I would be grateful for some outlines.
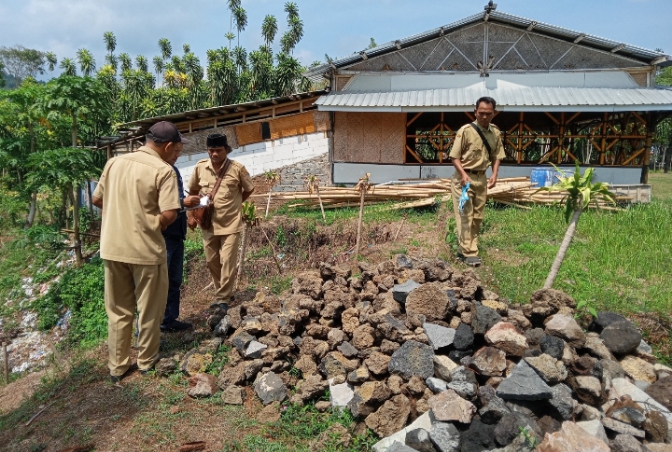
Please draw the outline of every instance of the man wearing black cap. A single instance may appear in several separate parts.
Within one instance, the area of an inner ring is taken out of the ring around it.
[[[108,321],[109,368],[112,382],[117,382],[125,375],[131,366],[129,354],[131,346],[133,319],[136,308],[138,312],[138,353],[137,364],[142,374],[152,368],[158,359],[160,336],[160,326],[165,310],[168,287],[168,279],[165,242],[161,233],[175,220],[181,206],[176,175],[168,162],[180,152],[185,141],[174,124],[163,121],[151,127],[146,137],[146,144],[134,152],[110,159],[104,169],[93,197],[93,204],[102,209],[100,252],[105,268],[105,303]]]
[[[215,303],[228,303],[232,298],[235,279],[234,275],[241,233],[245,227],[241,213],[242,204],[253,192],[254,186],[249,174],[243,165],[227,158],[231,150],[225,135],[216,133],[208,135],[206,143],[209,159],[199,160],[189,180],[189,195],[204,195],[211,194],[217,184],[218,177],[222,179],[213,198],[214,208],[211,227],[202,231],[207,265],[212,277],[216,292]],[[190,215],[187,222],[192,229],[196,227],[196,219]]]

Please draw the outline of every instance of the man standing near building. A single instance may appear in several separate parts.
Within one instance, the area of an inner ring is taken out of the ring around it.
[[[176,176],[168,161],[181,151],[184,140],[174,124],[163,121],[151,126],[146,137],[146,144],[136,151],[108,160],[93,196],[93,204],[102,209],[100,252],[105,268],[105,303],[108,321],[109,368],[112,382],[118,382],[131,367],[130,354],[133,320],[136,308],[138,312],[138,367],[143,374],[153,367],[158,359],[160,336],[160,325],[164,314],[168,288],[168,278],[165,241],[161,233],[175,220],[181,207]]]
[[[193,324],[176,320],[179,318],[181,287],[183,278],[184,246],[187,230],[187,217],[184,207],[193,207],[198,206],[200,200],[199,196],[192,196],[184,197],[184,189],[182,177],[175,164],[181,153],[177,152],[173,158],[167,161],[172,167],[177,179],[179,195],[182,207],[178,214],[177,219],[162,232],[166,244],[168,280],[169,282],[167,299],[164,317],[160,327],[161,331],[172,332],[190,329]]]
[[[505,156],[500,130],[491,122],[495,114],[496,102],[492,97],[481,97],[476,103],[475,114],[477,120],[460,128],[456,135],[450,155],[455,167],[455,172],[452,179],[452,194],[456,223],[456,229],[459,241],[458,257],[464,260],[466,264],[475,267],[481,265],[481,259],[478,255],[478,236],[484,213],[488,188],[493,188],[497,181],[500,162]],[[461,213],[459,207],[459,202],[463,188],[469,185],[467,193],[469,199],[464,205]],[[486,180],[485,172],[492,163],[492,175]]]
[[[215,303],[227,303],[231,301],[235,282],[235,272],[241,233],[245,227],[241,212],[242,203],[252,194],[254,187],[251,177],[243,165],[227,158],[231,150],[225,135],[216,133],[208,135],[206,142],[209,159],[203,159],[198,162],[189,180],[189,195],[207,195],[212,193],[220,176],[221,181],[212,200],[214,207],[211,227],[202,230],[207,266],[211,274],[216,292]],[[197,222],[191,213],[188,218],[189,227],[196,228]]]

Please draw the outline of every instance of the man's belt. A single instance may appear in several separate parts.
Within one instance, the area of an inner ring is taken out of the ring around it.
[[[477,171],[468,169],[465,169],[464,171],[469,174],[473,174],[479,176],[485,175],[486,170],[481,171]]]

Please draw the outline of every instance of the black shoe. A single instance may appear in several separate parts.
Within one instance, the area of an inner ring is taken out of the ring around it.
[[[123,375],[119,376],[110,375],[110,381],[114,384],[118,383],[124,378],[134,371],[138,369],[137,364],[131,364],[131,365]]]
[[[115,384],[120,382],[123,376],[116,376],[110,375],[110,379],[111,383]]]
[[[175,320],[175,321],[168,323],[170,324],[161,325],[160,329],[164,332],[174,332],[187,330],[192,328],[193,326],[192,324],[187,322],[183,322]]]

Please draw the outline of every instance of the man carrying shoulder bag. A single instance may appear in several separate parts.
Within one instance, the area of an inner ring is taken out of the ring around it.
[[[213,279],[216,292],[215,303],[227,303],[232,300],[236,266],[241,233],[245,227],[241,213],[242,203],[252,194],[254,187],[251,177],[243,165],[228,158],[231,148],[225,135],[216,133],[208,135],[206,142],[209,158],[200,160],[197,164],[189,180],[189,194],[202,196],[204,208],[189,211],[188,224],[192,230],[197,226],[201,227],[207,266]]]

